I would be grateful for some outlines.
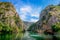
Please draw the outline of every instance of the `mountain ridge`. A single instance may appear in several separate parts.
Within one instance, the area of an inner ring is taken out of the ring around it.
[[[19,16],[14,7],[11,3],[7,2],[0,2],[0,31],[12,32],[16,32],[24,30],[23,29],[23,25],[24,25],[22,21]]]
[[[47,30],[50,31],[48,30],[52,31],[52,30],[51,26],[56,23],[59,22],[60,22],[60,5],[51,5],[47,6],[44,10],[41,11],[40,18],[37,22],[30,26],[31,27],[27,30],[34,31],[40,33],[45,33],[43,32]]]

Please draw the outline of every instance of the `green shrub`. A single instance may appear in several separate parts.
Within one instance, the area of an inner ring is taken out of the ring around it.
[[[53,25],[52,26],[52,30],[56,32],[60,31],[60,22],[58,22]]]

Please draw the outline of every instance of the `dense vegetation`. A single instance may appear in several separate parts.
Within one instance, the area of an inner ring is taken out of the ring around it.
[[[59,23],[54,23],[56,24],[52,25],[53,37],[56,37],[53,39],[60,40],[60,22],[57,22]]]
[[[0,32],[11,33],[16,33],[20,31],[22,31],[23,23],[19,17],[19,16],[14,7],[11,3],[7,2],[0,2]]]

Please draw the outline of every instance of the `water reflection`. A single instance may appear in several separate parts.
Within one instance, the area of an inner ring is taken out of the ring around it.
[[[22,33],[17,33],[19,34],[0,34],[0,40],[21,40],[23,35]]]
[[[43,35],[38,34],[29,32],[24,32],[26,33],[22,33],[12,34],[0,34],[0,40],[51,40],[51,37],[50,39],[47,37],[50,37],[50,34],[49,36]],[[46,37],[46,38],[45,39],[45,37]]]

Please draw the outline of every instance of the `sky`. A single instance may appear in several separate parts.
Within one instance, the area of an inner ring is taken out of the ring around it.
[[[55,5],[59,4],[60,2],[60,0],[0,0],[0,2],[11,2],[14,6],[21,19],[21,20],[31,22],[37,22],[39,19],[40,14],[43,9],[47,6],[52,4]]]

